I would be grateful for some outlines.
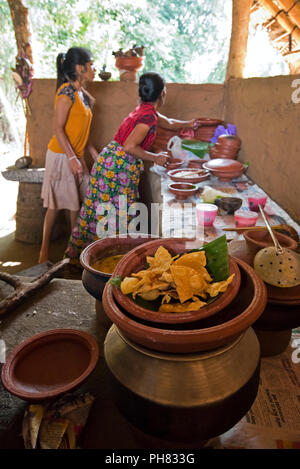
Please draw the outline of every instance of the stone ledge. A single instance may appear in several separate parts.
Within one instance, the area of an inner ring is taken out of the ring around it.
[[[2,176],[6,179],[12,181],[24,182],[31,183],[42,183],[45,171],[45,168],[26,168],[22,169],[12,168],[11,169],[7,169],[3,171],[1,171]]]

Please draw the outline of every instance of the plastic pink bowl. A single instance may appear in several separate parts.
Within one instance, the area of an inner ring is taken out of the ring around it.
[[[258,216],[258,214],[252,211],[244,210],[238,210],[234,213],[235,223],[237,227],[248,227],[255,226]]]
[[[197,216],[198,224],[204,226],[209,226],[213,225],[214,222],[218,211],[218,207],[216,205],[207,203],[201,203],[196,206],[196,212]]]
[[[263,209],[264,208],[267,200],[267,196],[263,196],[262,194],[255,194],[248,197],[248,205],[250,210],[252,211],[259,212],[259,203]]]

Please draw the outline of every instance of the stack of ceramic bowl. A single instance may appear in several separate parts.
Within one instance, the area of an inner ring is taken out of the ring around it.
[[[277,355],[286,349],[290,341],[292,329],[300,326],[300,285],[294,287],[280,288],[266,283],[267,293],[267,304],[262,316],[254,323],[254,328],[260,341],[263,356]],[[243,233],[246,243],[246,250],[248,253],[248,262],[252,265],[256,253],[263,248],[274,245],[270,235],[267,230],[250,230]],[[290,237],[275,231],[274,234],[282,247],[287,249],[296,250],[299,243]]]
[[[258,391],[260,359],[259,342],[250,326],[258,319],[266,304],[266,289],[264,283],[249,265],[237,259],[230,258],[230,273],[235,273],[233,281],[219,298],[198,311],[181,313],[161,313],[138,306],[129,296],[123,295],[120,289],[110,284],[106,284],[102,299],[105,312],[114,324],[109,331],[104,344],[104,354],[112,385],[112,394],[119,409],[131,423],[147,434],[166,440],[187,442],[205,440],[225,432],[241,419],[252,405]],[[153,256],[159,246],[163,246],[173,255],[183,253],[189,250],[185,239],[165,238],[146,243],[134,249],[120,261],[113,275],[128,276],[145,268],[147,256]]]
[[[213,159],[204,164],[203,163],[203,168],[209,171],[221,181],[225,182],[229,182],[233,179],[241,177],[245,171],[247,167],[242,163],[236,160],[223,158],[216,158],[218,159]]]
[[[219,158],[236,159],[241,145],[241,141],[238,136],[226,135],[221,135],[218,139],[217,143],[209,149],[210,158],[212,159]]]

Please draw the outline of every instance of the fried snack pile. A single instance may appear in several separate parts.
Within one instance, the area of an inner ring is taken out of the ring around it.
[[[146,300],[151,301],[156,299],[160,296],[162,296],[161,304],[159,308],[159,312],[179,312],[196,311],[207,304],[206,300],[219,294],[226,291],[228,286],[233,281],[234,273],[226,281],[214,282],[212,278],[205,267],[206,263],[206,256],[204,251],[186,253],[181,256],[177,255],[173,257],[164,247],[160,246],[153,257],[147,256],[146,260],[150,267],[133,274],[129,277],[125,277],[121,283],[121,290],[123,294],[131,294],[134,299],[137,295]],[[175,303],[170,301],[175,299]]]

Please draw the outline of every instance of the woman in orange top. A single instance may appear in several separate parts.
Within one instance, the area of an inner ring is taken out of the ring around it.
[[[95,100],[84,88],[88,82],[93,81],[95,74],[91,54],[86,48],[73,47],[65,54],[59,54],[57,58],[57,89],[55,100],[54,134],[48,145],[46,157],[45,172],[41,195],[44,205],[47,209],[44,222],[43,237],[39,259],[39,263],[47,262],[52,229],[59,210],[67,208],[70,212],[71,229],[74,225],[89,181],[89,173],[84,158],[84,152],[86,147],[93,158],[97,159],[98,153],[94,146],[89,142],[89,135],[92,116],[92,108]]]

